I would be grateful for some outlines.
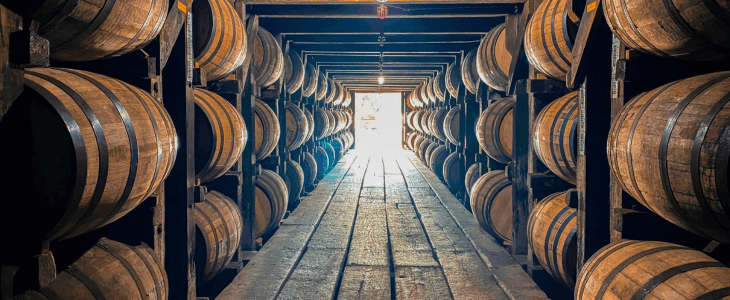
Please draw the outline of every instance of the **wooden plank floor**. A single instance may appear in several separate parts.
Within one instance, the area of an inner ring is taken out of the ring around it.
[[[350,152],[337,165],[318,186],[283,223],[276,233],[217,299],[503,299],[522,300],[547,298],[511,256],[477,224],[473,217],[437,178],[434,174],[409,152],[401,151],[386,154]]]

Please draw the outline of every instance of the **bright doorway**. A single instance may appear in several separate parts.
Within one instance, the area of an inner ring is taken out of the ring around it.
[[[401,112],[401,95],[397,93],[357,93],[355,100],[355,121],[356,149],[363,150],[369,152],[375,152],[390,151],[402,149],[401,144],[402,119]]]

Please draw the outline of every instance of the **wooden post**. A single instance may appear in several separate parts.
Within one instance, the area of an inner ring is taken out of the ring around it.
[[[162,78],[166,99],[164,104],[175,126],[179,145],[176,161],[166,181],[165,198],[170,200],[165,203],[165,224],[166,232],[165,255],[165,266],[169,281],[169,298],[174,299],[183,299],[194,300],[196,296],[196,283],[194,259],[195,247],[195,225],[193,217],[194,201],[193,193],[195,185],[194,140],[194,103],[192,81],[192,62],[193,58],[192,47],[192,30],[191,26],[192,14],[187,12],[187,19],[182,27],[182,35],[175,41],[167,61],[167,65],[162,72]]]

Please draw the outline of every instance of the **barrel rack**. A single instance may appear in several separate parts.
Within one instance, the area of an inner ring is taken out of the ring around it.
[[[581,268],[591,256],[604,246],[623,239],[656,240],[679,244],[700,250],[726,264],[730,263],[727,245],[692,234],[652,213],[623,191],[609,167],[606,146],[612,120],[617,117],[626,102],[641,93],[682,78],[730,69],[727,62],[699,63],[656,57],[630,49],[612,34],[604,18],[601,0],[589,0],[579,5],[583,10],[572,51],[572,67],[564,81],[547,78],[530,65],[526,57],[523,43],[528,22],[542,0],[527,0],[521,9],[506,16],[506,46],[512,57],[509,73],[509,86],[507,92],[496,91],[480,80],[476,94],[468,92],[461,80],[458,90],[458,97],[448,97],[443,105],[461,108],[461,144],[455,145],[428,136],[431,141],[448,147],[450,153],[459,152],[462,164],[461,179],[472,163],[480,163],[482,174],[496,170],[505,170],[513,185],[513,238],[511,244],[505,245],[514,257],[538,284],[554,284],[538,261],[528,243],[528,219],[533,208],[533,199],[542,199],[553,193],[567,191],[569,206],[578,210],[577,233],[578,248],[577,270]],[[536,156],[532,143],[532,128],[536,117],[547,104],[572,91],[579,91],[577,157],[577,185],[566,182],[548,170]],[[513,144],[513,156],[510,164],[503,164],[486,155],[477,144],[475,133],[475,123],[481,112],[501,97],[510,97],[514,103]],[[451,191],[470,209],[468,197],[462,188]],[[401,95],[403,116],[412,111],[406,104],[410,93],[404,91]],[[551,295],[554,291],[546,291],[550,297],[572,297],[572,292],[566,289]],[[403,120],[403,147],[407,145],[407,133],[411,130]],[[463,49],[454,62],[460,64],[471,49]],[[434,103],[421,109],[434,109]]]
[[[215,295],[229,283],[273,233],[258,239],[254,236],[256,177],[263,168],[277,172],[284,179],[286,175],[286,160],[291,159],[301,163],[303,153],[314,149],[316,143],[313,138],[291,153],[286,149],[286,134],[282,134],[272,155],[257,163],[253,150],[255,141],[254,114],[255,99],[261,99],[277,113],[281,132],[286,133],[286,100],[314,113],[323,105],[315,102],[314,97],[303,97],[300,90],[290,96],[286,91],[283,77],[272,86],[262,89],[257,86],[249,69],[255,51],[249,50],[243,65],[225,79],[207,82],[205,73],[194,61],[192,50],[192,0],[170,0],[168,16],[158,37],[142,50],[108,60],[87,62],[49,62],[48,42],[34,33],[37,23],[12,12],[4,7],[0,7],[2,41],[0,45],[0,82],[3,93],[0,97],[0,119],[23,90],[24,67],[67,67],[91,71],[119,79],[148,91],[164,105],[176,127],[178,139],[177,159],[169,176],[151,196],[125,217],[98,230],[71,239],[58,242],[40,241],[15,247],[13,253],[3,255],[0,299],[12,298],[14,290],[36,289],[46,285],[56,277],[55,260],[50,250],[63,249],[67,246],[92,245],[99,237],[106,236],[134,243],[143,242],[151,246],[164,265],[168,276],[169,299],[207,299],[206,295]],[[195,110],[193,88],[205,88],[224,97],[242,114],[248,133],[248,140],[242,156],[226,174],[203,185],[195,178]],[[195,204],[204,201],[207,190],[219,191],[237,203],[242,213],[243,229],[238,250],[222,274],[201,288],[196,288],[195,249],[196,225],[193,217]],[[239,16],[246,25],[249,46],[258,30],[258,16],[247,16],[244,1],[230,0]],[[281,34],[277,40],[286,54],[290,43],[282,44]]]

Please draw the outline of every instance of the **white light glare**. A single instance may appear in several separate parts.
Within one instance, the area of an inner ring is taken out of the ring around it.
[[[382,85],[384,82],[384,77],[382,76],[381,75],[378,79],[378,83]]]

